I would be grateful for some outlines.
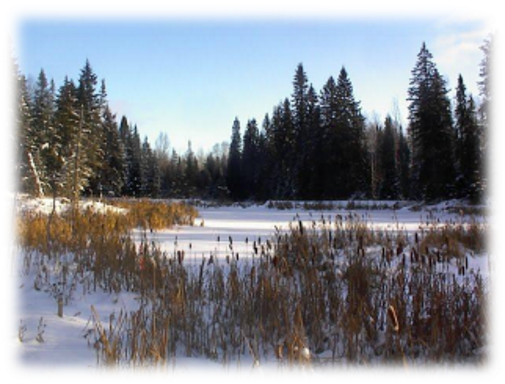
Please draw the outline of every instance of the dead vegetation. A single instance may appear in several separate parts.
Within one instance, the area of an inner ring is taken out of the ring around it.
[[[140,366],[165,365],[179,356],[203,357],[227,364],[242,360],[255,364],[270,360],[285,364],[407,364],[482,362],[485,343],[487,283],[476,270],[468,269],[468,253],[484,250],[485,225],[477,223],[429,223],[410,236],[402,231],[379,231],[373,229],[357,215],[322,217],[310,223],[294,222],[286,232],[278,231],[264,243],[254,243],[249,257],[240,259],[233,249],[233,238],[229,238],[229,253],[223,261],[207,254],[196,264],[185,261],[182,253],[164,254],[154,245],[146,242],[137,247],[128,235],[132,227],[157,228],[161,225],[191,223],[196,214],[191,208],[177,207],[160,209],[153,203],[143,202],[134,204],[129,215],[85,212],[77,216],[55,216],[49,226],[47,216],[24,214],[19,220],[19,241],[24,250],[24,271],[35,270],[34,286],[68,302],[77,288],[83,291],[130,292],[138,297],[139,307],[134,311],[121,310],[102,320],[92,307],[92,331],[88,340],[95,350],[99,364]]]

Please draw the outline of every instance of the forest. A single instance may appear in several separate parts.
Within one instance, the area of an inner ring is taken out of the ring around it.
[[[450,98],[446,80],[438,70],[432,55],[424,43],[418,53],[407,90],[409,106],[408,125],[403,127],[398,116],[387,115],[383,122],[365,118],[346,67],[342,67],[337,77],[330,76],[320,91],[313,88],[301,62],[295,69],[292,94],[266,113],[261,123],[252,118],[242,125],[238,118],[231,118],[231,141],[216,144],[211,152],[194,151],[189,141],[185,154],[169,147],[169,132],[161,132],[153,146],[146,137],[142,140],[139,128],[125,116],[118,118],[109,106],[105,79],[100,82],[89,61],[84,64],[77,81],[66,78],[58,89],[42,68],[32,85],[16,66],[18,133],[17,164],[20,191],[36,196],[79,196],[174,198],[197,198],[227,201],[374,199],[435,201],[456,198],[479,202],[486,190],[485,160],[486,134],[488,129],[489,83],[488,63],[491,41],[487,40],[482,44],[483,58],[481,64],[478,102],[467,92],[462,74],[458,77],[454,101]]]

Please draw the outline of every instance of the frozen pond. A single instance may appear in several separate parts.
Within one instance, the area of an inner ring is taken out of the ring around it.
[[[203,254],[206,258],[212,255],[222,257],[238,252],[241,257],[251,257],[253,253],[253,244],[263,244],[275,234],[276,230],[288,230],[290,223],[298,224],[301,220],[305,228],[311,228],[313,224],[320,225],[323,218],[326,223],[333,222],[338,215],[345,219],[352,215],[357,219],[367,223],[367,227],[395,231],[404,231],[412,234],[419,230],[420,226],[436,222],[458,221],[462,218],[455,214],[449,214],[443,211],[431,213],[426,211],[414,212],[407,208],[396,210],[391,209],[371,210],[343,210],[321,211],[307,211],[300,209],[281,210],[277,209],[270,209],[264,206],[253,206],[244,208],[236,207],[199,208],[200,215],[195,221],[194,226],[182,226],[169,230],[155,231],[151,233],[138,230],[134,232],[134,237],[137,242],[146,237],[150,243],[154,242],[163,251],[170,255],[174,255],[178,251],[184,251],[186,260],[200,261]],[[230,237],[232,242],[230,248]]]

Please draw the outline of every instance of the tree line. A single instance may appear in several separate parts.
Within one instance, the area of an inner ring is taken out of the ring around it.
[[[40,72],[34,85],[28,84],[27,78],[16,68],[17,93],[18,159],[19,189],[23,192],[38,196],[54,195],[71,197],[80,196],[99,196],[168,197],[174,198],[189,197],[226,198],[226,174],[228,149],[226,144],[216,144],[209,154],[195,154],[189,142],[187,152],[180,154],[173,148],[170,152],[167,133],[160,134],[154,146],[145,138],[141,139],[138,128],[123,115],[119,121],[108,104],[105,80],[99,81],[90,64],[87,60],[76,83],[71,79],[65,78],[61,87],[57,91],[53,80],[48,80],[44,70]]]
[[[250,119],[246,124],[242,139],[240,122],[236,118],[233,124],[228,164],[227,183],[232,199],[278,199],[325,200],[361,198],[384,199],[409,199],[429,201],[453,198],[467,198],[473,201],[481,199],[486,188],[486,175],[484,171],[485,136],[488,124],[489,85],[488,72],[491,40],[482,46],[485,56],[481,65],[480,93],[482,101],[479,107],[472,96],[468,94],[462,75],[458,77],[455,101],[451,103],[446,81],[438,70],[431,54],[424,43],[417,57],[408,89],[409,112],[407,129],[403,128],[398,117],[388,115],[383,122],[366,120],[361,111],[360,102],[355,98],[352,83],[345,67],[341,68],[338,78],[330,76],[319,93],[310,85],[302,63],[297,66],[293,81],[293,91],[290,98],[286,98],[273,108],[271,116],[265,115],[260,130],[256,119]]]
[[[21,191],[38,196],[123,196],[165,198],[195,198],[246,200],[288,199],[323,200],[358,198],[431,200],[453,198],[467,198],[478,201],[487,187],[483,164],[490,97],[488,74],[491,40],[483,44],[484,58],[481,65],[480,105],[467,93],[463,78],[459,75],[454,103],[449,99],[446,81],[440,74],[426,45],[422,45],[413,70],[408,92],[409,112],[407,129],[403,128],[397,116],[388,115],[383,122],[365,120],[346,68],[342,67],[337,78],[330,76],[318,93],[309,82],[302,63],[297,66],[293,80],[293,93],[273,108],[271,115],[266,114],[260,126],[255,118],[247,121],[242,136],[240,120],[234,118],[230,143],[216,144],[209,153],[194,152],[190,142],[186,152],[181,154],[170,148],[167,134],[162,132],[153,146],[146,137],[141,139],[138,128],[123,115],[119,120],[109,107],[105,80],[100,81],[87,60],[76,82],[66,77],[58,90],[42,69],[33,85],[16,67],[15,78],[17,83],[18,171]]]

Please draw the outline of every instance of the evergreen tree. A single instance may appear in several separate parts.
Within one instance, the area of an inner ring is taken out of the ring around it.
[[[175,169],[173,183],[172,192],[174,197],[182,197],[185,190],[186,189],[185,184],[185,170],[184,165],[180,156],[173,150],[172,157],[172,163]]]
[[[310,147],[307,142],[309,138],[308,126],[309,120],[309,89],[308,80],[301,62],[296,70],[293,82],[292,107],[293,124],[294,132],[294,155],[292,172],[294,173],[293,181],[294,185],[294,196],[298,198],[306,197],[308,193],[308,189],[310,173],[309,158],[309,153]]]
[[[474,103],[472,98],[467,96],[466,88],[461,74],[458,78],[458,83],[456,91],[455,124],[457,135],[457,145],[456,152],[459,168],[459,180],[458,184],[460,196],[470,197],[472,199],[477,199],[481,181],[479,180],[480,172],[480,148],[479,131]]]
[[[20,189],[24,192],[31,193],[37,195],[42,195],[43,191],[40,182],[35,164],[33,164],[33,155],[37,150],[37,146],[35,140],[35,134],[32,122],[32,103],[30,94],[28,90],[26,77],[20,73],[16,64],[15,69],[15,74],[17,82],[17,101],[17,111],[16,121],[19,134],[18,139],[18,158],[20,183]]]
[[[169,152],[169,142],[168,135],[162,132],[158,136],[155,143],[154,154],[159,169],[160,183],[160,197],[168,197],[171,183],[172,169],[170,161]]]
[[[398,191],[398,185],[399,183],[397,169],[395,145],[395,138],[394,127],[392,118],[388,115],[385,120],[383,133],[379,137],[378,144],[379,146],[378,151],[379,165],[381,169],[381,179],[379,184],[378,193],[379,198],[389,200],[397,199],[399,194]]]
[[[241,144],[240,123],[237,117],[235,119],[232,128],[231,145],[230,143],[227,171],[227,184],[230,193],[230,197],[235,200],[239,200],[243,198],[244,193],[242,171],[242,151]]]
[[[142,195],[143,174],[142,169],[142,147],[140,138],[137,126],[135,125],[129,136],[130,138],[129,148],[130,152],[129,156],[130,160],[130,166],[131,168],[129,174],[130,178],[129,183],[130,195],[138,197]]]
[[[186,197],[196,197],[196,188],[199,170],[198,172],[198,163],[193,151],[192,146],[190,140],[188,143],[188,147],[187,151],[185,155],[185,161],[186,165],[185,170],[185,181],[186,185],[185,194]]]
[[[154,154],[147,138],[145,136],[142,146],[140,160],[140,178],[141,182],[140,187],[140,194],[147,197],[154,198],[158,197],[160,186],[160,177],[158,165]]]
[[[412,148],[412,196],[427,200],[452,197],[453,191],[455,174],[453,150],[452,146],[453,140],[452,120],[450,106],[445,81],[439,73],[432,59],[432,55],[423,44],[418,56],[417,62],[413,70],[408,92],[409,110],[409,131]]]
[[[282,104],[277,108],[281,115],[274,116],[272,123],[274,127],[275,137],[274,136],[277,157],[280,167],[280,173],[277,180],[276,197],[283,199],[293,199],[297,194],[294,178],[294,174],[296,158],[295,145],[295,131],[290,101],[286,98]]]
[[[54,93],[50,86],[44,71],[45,70],[41,70],[38,77],[34,92],[31,116],[32,116],[32,133],[33,153],[31,153],[32,159],[31,163],[37,174],[43,191],[49,190],[50,177],[54,176],[56,170],[53,168],[57,166],[55,159],[55,154],[52,149],[52,145],[58,145],[53,121],[54,109]]]
[[[250,119],[247,124],[243,139],[242,170],[245,194],[245,197],[251,198],[255,198],[257,194],[257,187],[259,180],[259,133],[256,121],[255,119]]]
[[[322,143],[320,157],[321,155],[321,167],[319,177],[321,185],[317,189],[320,193],[320,198],[327,199],[331,199],[342,195],[338,188],[342,185],[341,166],[342,138],[342,133],[337,124],[338,109],[337,94],[337,84],[331,75],[321,91],[320,101],[321,115],[321,139]]]
[[[321,90],[320,100],[321,126],[321,133],[320,137],[321,143],[321,150],[320,154],[321,158],[320,169],[318,176],[320,185],[315,188],[320,192],[319,197],[323,199],[330,199],[342,197],[341,187],[343,183],[342,168],[342,159],[343,134],[341,129],[338,125],[337,117],[339,112],[338,108],[337,91],[337,86],[334,79],[331,75]]]
[[[105,156],[101,183],[103,192],[112,196],[119,196],[122,192],[126,173],[124,147],[120,137],[116,117],[110,110],[109,106],[105,105],[102,118],[103,122],[103,128],[105,136],[105,149],[104,154]]]
[[[140,196],[142,183],[141,178],[141,145],[137,127],[132,128],[128,122],[126,117],[123,116],[120,123],[119,134],[124,150],[125,178],[124,178],[122,194],[129,196]]]
[[[354,97],[352,84],[348,76],[346,69],[342,67],[339,76],[336,89],[336,100],[338,108],[337,124],[341,133],[342,146],[340,148],[341,163],[342,197],[348,198],[355,194],[365,196],[368,192],[369,181],[364,130],[364,118],[361,113],[360,104]]]
[[[369,179],[368,174],[364,128],[364,119],[360,111],[359,103],[354,98],[352,85],[344,68],[342,68],[337,83],[331,76],[322,89],[320,98],[321,132],[318,140],[323,141],[321,154],[325,160],[321,171],[324,180],[322,188],[317,188],[322,191],[321,198],[332,199],[346,199],[357,193],[363,194],[368,192]]]
[[[313,199],[318,198],[321,194],[321,183],[323,163],[322,153],[323,147],[323,131],[321,126],[319,100],[316,92],[311,84],[308,89],[307,100],[307,132],[304,140],[305,152],[305,159],[302,173],[299,180],[300,188],[300,192],[299,197],[303,199]]]
[[[86,177],[89,173],[87,169],[82,166],[78,169],[76,174],[76,148],[79,143],[75,142],[78,138],[80,119],[79,111],[77,103],[76,88],[74,83],[66,77],[62,86],[60,87],[56,101],[55,126],[61,146],[61,156],[63,160],[62,167],[62,194],[71,197],[77,193],[74,191],[75,179],[78,175],[83,175],[77,183],[78,193],[83,189],[86,181]]]
[[[256,191],[258,200],[266,200],[272,196],[271,184],[273,183],[272,178],[275,167],[274,161],[274,152],[272,146],[273,138],[272,127],[268,113],[267,113],[263,120],[258,142],[258,158],[257,171],[259,176]]]
[[[78,104],[83,112],[83,122],[82,126],[81,139],[86,155],[82,160],[90,170],[87,192],[95,195],[99,193],[100,188],[100,184],[103,179],[102,175],[104,160],[104,134],[101,120],[102,104],[102,97],[97,91],[97,76],[93,71],[88,59],[81,71],[79,79],[79,85],[77,91]]]

